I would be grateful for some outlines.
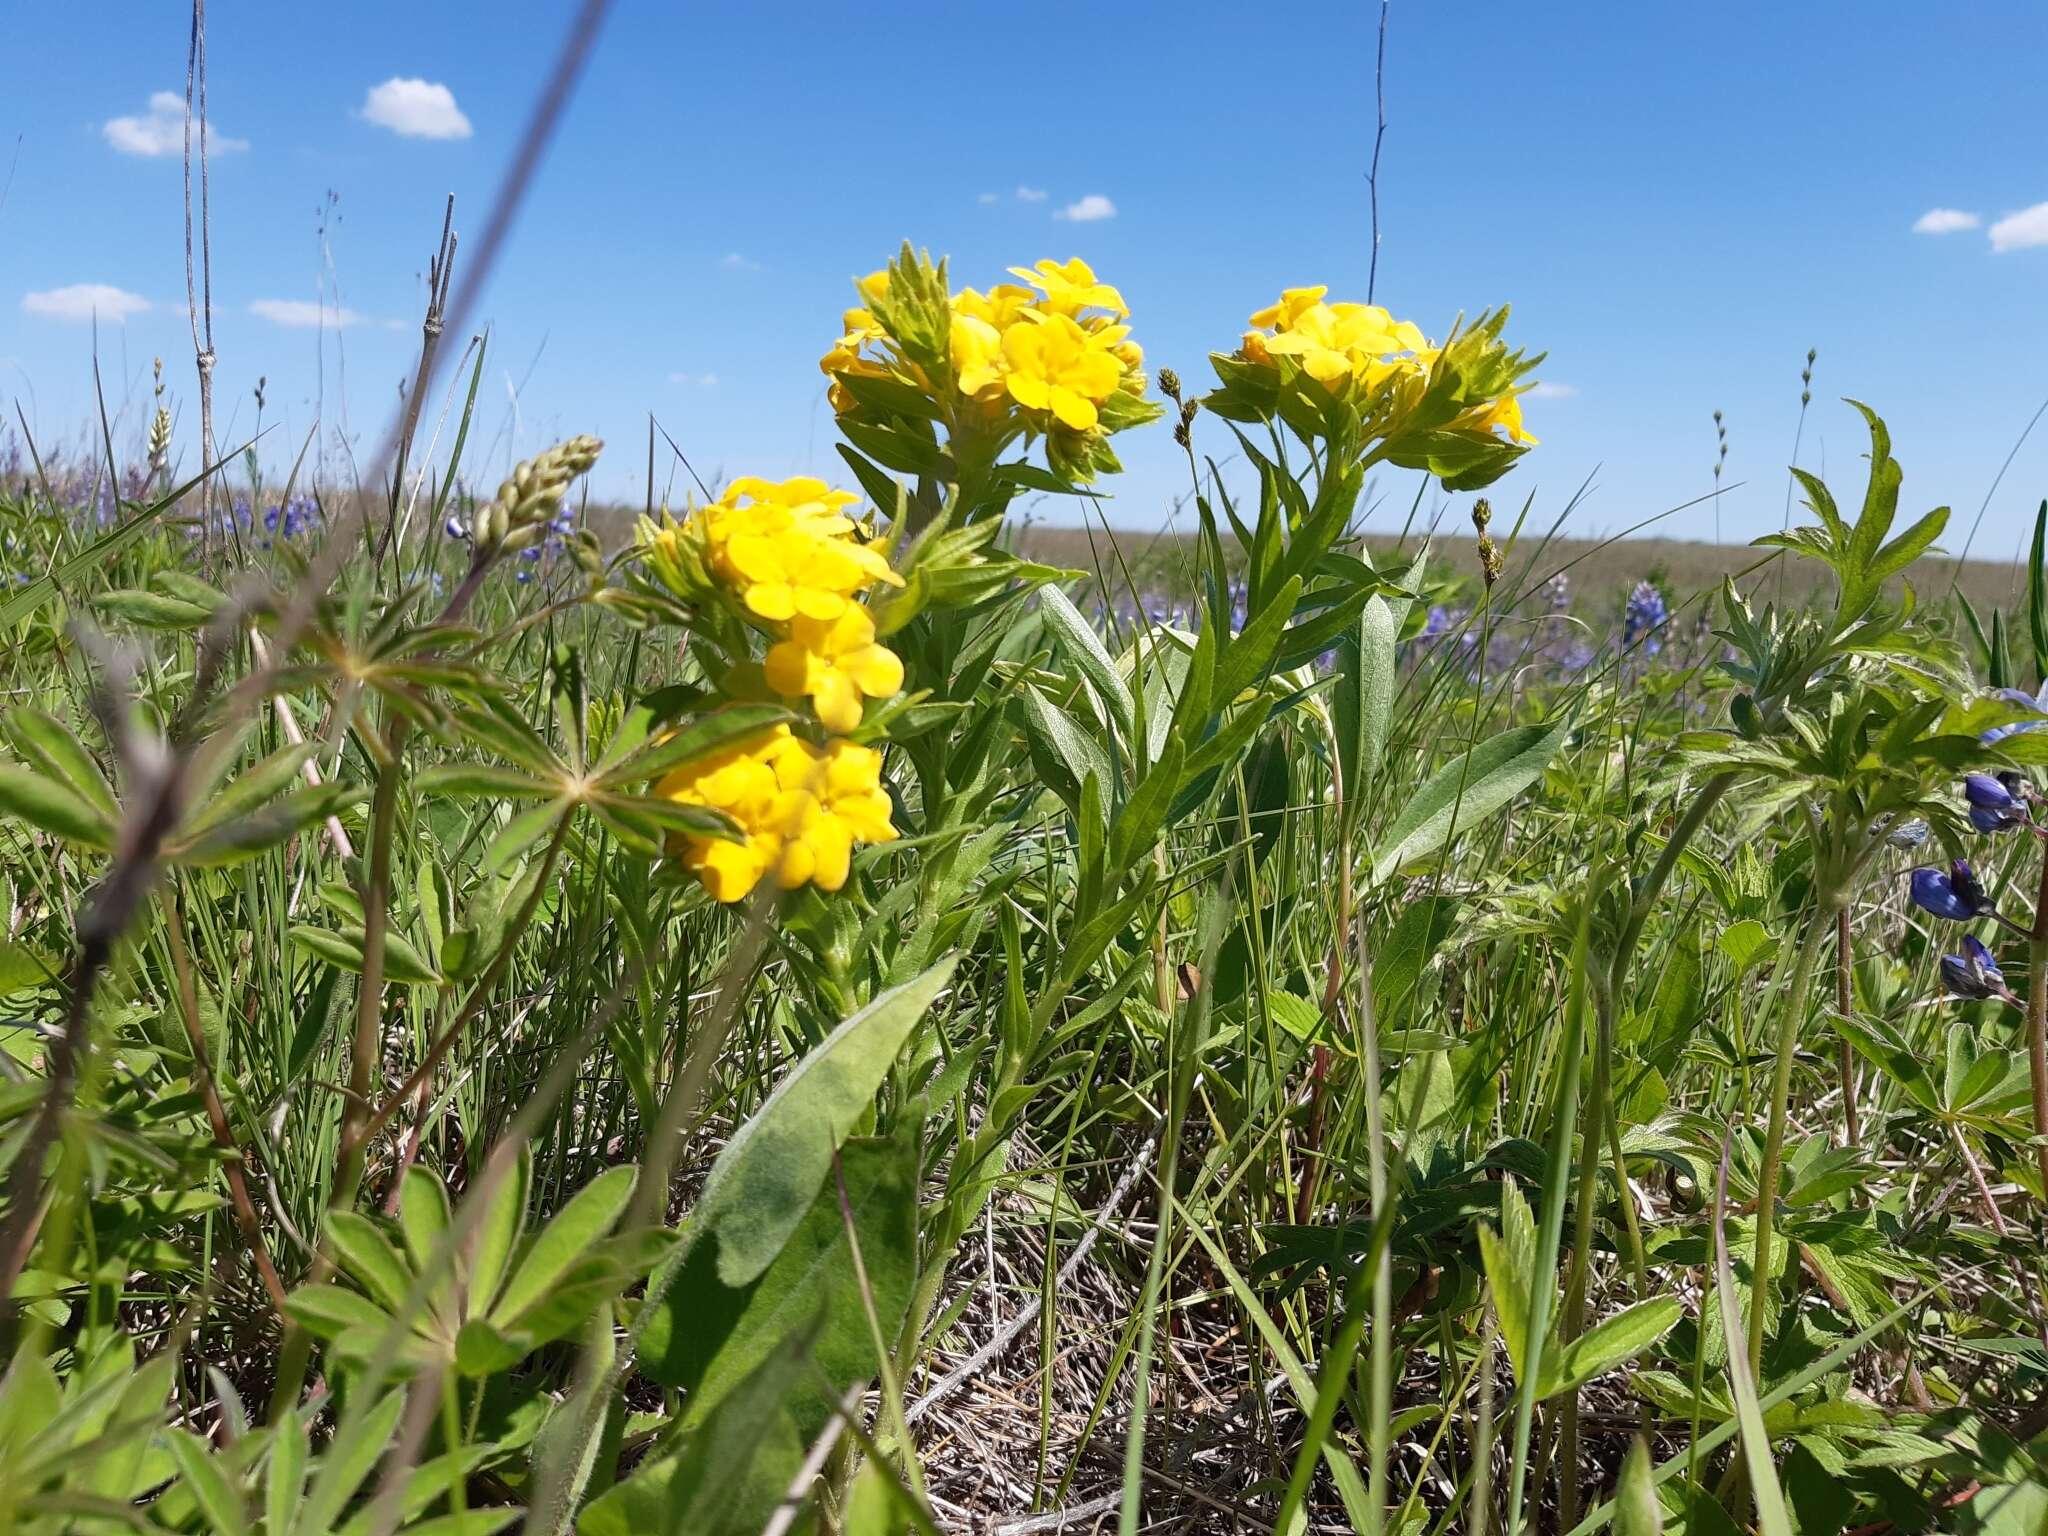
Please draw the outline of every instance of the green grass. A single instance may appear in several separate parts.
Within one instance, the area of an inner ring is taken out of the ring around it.
[[[848,886],[718,906],[654,847],[687,823],[638,799],[623,730],[723,730],[704,698],[731,615],[660,587],[645,551],[492,563],[439,539],[379,561],[352,543],[299,635],[285,602],[220,621],[222,593],[303,591],[300,550],[203,551],[155,505],[111,548],[33,485],[0,502],[6,533],[58,576],[0,611],[9,689],[0,817],[10,1371],[0,1386],[0,1526],[16,1530],[584,1529],[930,1531],[1077,1509],[1132,1529],[1688,1529],[2022,1529],[2042,1502],[2041,1212],[2026,1008],[2048,1014],[2048,976],[1982,919],[2019,1005],[1944,997],[1936,965],[1957,934],[1903,900],[1904,870],[1958,849],[2020,926],[2042,877],[2037,838],[1968,832],[1954,786],[1967,767],[2033,772],[2035,735],[1984,747],[1986,681],[2039,682],[2024,613],[2048,582],[1969,567],[1962,582],[1997,654],[1979,652],[1938,561],[1913,565],[1917,615],[1885,607],[1890,525],[1881,437],[1873,511],[1817,526],[1807,561],[1757,572],[1711,644],[1625,649],[1608,636],[1586,666],[1495,665],[1486,637],[1543,622],[1553,568],[1594,594],[1658,575],[1684,627],[1738,556],[1681,544],[1511,546],[1504,583],[1484,595],[1454,529],[1427,568],[1345,531],[1357,485],[1336,474],[1243,508],[1254,551],[1210,530],[1172,545],[1029,529],[1024,554],[1201,597],[1184,629],[1093,629],[1032,572],[924,601],[891,636],[924,712],[874,716],[902,840],[860,850]],[[1291,559],[1303,585],[1265,574],[1240,627],[1190,573],[1255,571]],[[1418,640],[1429,596],[1463,597],[1476,644]],[[1040,1311],[941,1397],[933,1389],[1034,1300]],[[128,856],[151,805],[170,831],[154,870]],[[926,543],[898,562],[957,581],[978,570]],[[189,794],[167,794],[152,765],[197,747]],[[140,896],[96,957],[109,891]],[[1886,842],[1909,819],[1934,823],[1923,853]],[[279,1317],[256,1252],[292,1298]]]

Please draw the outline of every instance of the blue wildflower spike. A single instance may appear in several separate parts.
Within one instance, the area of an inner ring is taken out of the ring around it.
[[[1631,647],[1641,640],[1643,654],[1654,656],[1660,652],[1662,643],[1656,632],[1668,622],[1668,608],[1662,595],[1654,584],[1646,580],[1641,582],[1631,591],[1625,606],[1622,638],[1624,647]]]

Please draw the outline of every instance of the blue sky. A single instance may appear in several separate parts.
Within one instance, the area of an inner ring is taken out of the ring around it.
[[[1952,503],[1957,549],[2007,454],[2048,392],[2048,171],[2037,96],[2048,14],[2039,4],[1456,7],[1395,0],[1388,51],[1378,300],[1440,335],[1457,313],[1512,301],[1512,338],[1550,354],[1528,422],[1543,442],[1494,493],[1550,516],[1591,476],[1570,532],[1612,532],[1711,489],[1716,408],[1730,428],[1722,533],[1742,539],[1779,525],[1806,348],[1820,352],[1801,462],[1859,486],[1861,433],[1841,395],[1867,399],[1891,420],[1909,510]],[[495,327],[478,434],[492,472],[558,434],[595,429],[611,442],[599,489],[638,499],[650,409],[706,474],[838,472],[817,361],[859,274],[907,238],[952,257],[957,280],[986,285],[1010,264],[1081,254],[1124,291],[1149,358],[1195,380],[1282,285],[1327,281],[1336,297],[1365,296],[1375,6],[1352,5],[768,4],[692,7],[621,0],[479,311]],[[565,5],[359,1],[328,9],[212,0],[208,38],[216,154],[212,178],[220,436],[253,426],[252,385],[265,375],[276,455],[287,456],[317,417],[369,457],[416,351],[426,263],[447,192],[472,239],[565,21]],[[152,355],[163,355],[187,444],[196,431],[181,238],[180,163],[152,94],[182,90],[186,31],[176,5],[126,7],[120,27],[47,26],[0,108],[0,158],[13,164],[0,212],[0,396],[17,398],[41,439],[79,441],[92,414],[91,329],[74,285],[104,285],[98,342],[110,403],[139,434]],[[1163,427],[1127,436],[1113,520],[1156,527],[1184,478]],[[2048,422],[2024,445],[1991,504],[1976,552],[2009,555],[2048,486]],[[1676,537],[1712,538],[1714,512],[1700,507],[1657,525]],[[1975,220],[1945,233],[1915,232],[1933,209]],[[1383,525],[1413,487],[1387,482]]]

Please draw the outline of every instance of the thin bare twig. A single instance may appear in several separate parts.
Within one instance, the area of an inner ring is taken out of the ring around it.
[[[1377,32],[1377,51],[1375,77],[1377,124],[1368,182],[1372,229],[1368,289],[1368,303],[1373,302],[1376,287],[1377,265],[1381,238],[1379,217],[1378,178],[1382,146],[1386,129],[1384,82],[1384,66],[1389,4],[1391,0],[1382,0]]]
[[[212,410],[212,380],[216,358],[211,330],[210,254],[210,215],[205,36],[205,0],[193,0],[184,124],[184,205],[187,308],[192,330],[200,402],[201,464],[212,463],[215,457]],[[199,276],[195,290],[192,188],[192,139],[196,97],[199,138],[200,198],[199,210]],[[201,549],[211,552],[211,477],[199,481]]]

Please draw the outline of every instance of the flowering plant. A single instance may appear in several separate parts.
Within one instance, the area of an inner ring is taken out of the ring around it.
[[[1505,307],[1457,327],[1441,345],[1432,344],[1415,325],[1371,304],[1325,301],[1325,286],[1287,289],[1276,303],[1254,314],[1237,350],[1210,358],[1222,386],[1203,398],[1202,407],[1235,421],[1281,420],[1305,442],[1328,441],[1368,465],[1379,462],[1428,471],[1451,490],[1479,489],[1498,479],[1537,440],[1524,429],[1519,398],[1540,359],[1507,347],[1500,337],[1509,315]]]

